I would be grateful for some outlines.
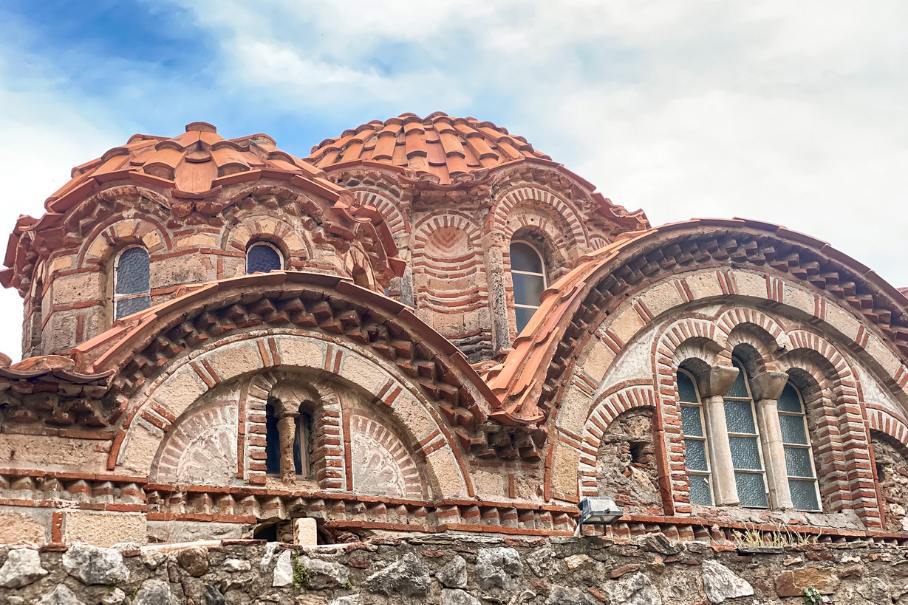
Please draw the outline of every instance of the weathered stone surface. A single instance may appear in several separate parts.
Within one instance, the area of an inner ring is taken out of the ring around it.
[[[477,556],[476,571],[477,581],[482,590],[509,590],[515,586],[517,579],[523,572],[523,566],[519,554],[514,548],[495,548],[481,549]]]
[[[224,562],[224,567],[227,571],[234,572],[242,572],[251,570],[251,564],[249,561],[235,558],[227,558]]]
[[[293,582],[293,573],[292,554],[290,550],[285,550],[278,556],[273,573],[272,587],[282,587],[291,585]]]
[[[227,602],[224,596],[217,587],[207,583],[204,587],[204,593],[205,605],[223,605]]]
[[[85,544],[73,544],[63,556],[63,566],[68,574],[79,579],[84,583],[90,585],[96,584],[111,585],[128,581],[130,572],[124,564],[122,555],[114,549],[97,547]]]
[[[39,602],[40,605],[85,605],[85,603],[81,600],[64,584],[58,584],[53,591],[43,596]]]
[[[330,601],[329,605],[363,605],[363,601],[361,595],[347,595],[336,598]]]
[[[177,560],[181,567],[193,577],[199,577],[205,574],[209,570],[208,552],[207,548],[201,547],[182,549],[177,555]]]
[[[118,588],[114,588],[111,592],[102,597],[101,601],[102,605],[119,605],[124,602],[126,598],[126,594],[122,590]]]
[[[544,577],[554,574],[553,564],[555,557],[555,551],[550,545],[546,545],[535,549],[525,557],[525,561],[535,575],[539,577]]]
[[[555,585],[552,586],[548,597],[545,601],[545,605],[592,605],[597,602],[587,593],[581,589],[577,588]]]
[[[649,578],[640,571],[631,575],[627,575],[616,581],[607,583],[602,587],[604,592],[612,602],[624,605],[662,605],[661,597]]]
[[[150,579],[142,583],[131,605],[179,605],[179,601],[173,594],[169,586],[165,581]]]
[[[465,591],[460,589],[446,589],[448,588],[442,590],[442,605],[481,605],[480,601]]]
[[[401,559],[392,563],[383,569],[369,576],[366,582],[367,588],[373,592],[386,595],[399,594],[406,596],[418,596],[427,594],[431,585],[431,578],[426,571],[425,567],[420,559],[412,553],[406,553]]]
[[[303,587],[307,589],[319,589],[345,587],[349,585],[349,572],[346,567],[333,562],[325,561],[320,559],[303,556],[299,556],[294,563],[296,573],[302,577]]]
[[[445,587],[462,589],[466,587],[468,579],[467,568],[467,564],[464,558],[456,554],[436,575],[438,579]]]
[[[776,578],[775,583],[777,595],[784,597],[803,596],[804,590],[812,587],[822,594],[833,594],[841,581],[834,570],[830,569],[809,566],[804,568],[781,572]]]
[[[40,555],[37,550],[21,548],[12,550],[8,553],[6,561],[0,569],[0,586],[11,588],[18,588],[27,585],[50,573],[42,567]]]
[[[725,566],[715,561],[707,560],[703,562],[702,579],[705,593],[709,601],[714,604],[724,603],[724,600],[754,595],[754,589],[747,581],[741,578]]]

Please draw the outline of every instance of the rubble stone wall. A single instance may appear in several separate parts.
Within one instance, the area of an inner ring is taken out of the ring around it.
[[[554,605],[590,604],[679,605],[731,604],[908,603],[908,549],[892,545],[861,543],[805,543],[773,549],[764,544],[741,545],[692,543],[673,544],[660,535],[649,535],[629,544],[591,538],[514,539],[448,535],[374,539],[370,542],[304,548],[259,541],[213,541],[179,545],[106,549],[82,545],[60,548],[4,547],[0,552],[0,602],[12,604],[129,604],[133,605],[282,603],[316,605],[416,604],[473,605],[484,603]]]

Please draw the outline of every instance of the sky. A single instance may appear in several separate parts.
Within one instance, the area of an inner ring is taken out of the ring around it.
[[[305,156],[314,144],[367,121],[412,112],[423,115],[439,111],[494,121],[598,186],[604,195],[632,210],[642,207],[654,225],[695,217],[743,217],[775,222],[820,238],[871,267],[896,286],[908,285],[903,234],[908,226],[908,34],[908,2],[897,0],[758,1],[536,0],[334,2],[299,0],[196,0],[112,1],[6,0],[0,4],[0,128],[8,143],[0,151],[4,198],[0,206],[0,227],[11,231],[19,214],[42,215],[44,199],[68,180],[71,168],[123,143],[135,132],[177,136],[190,121],[211,121],[225,137],[267,132],[288,152]],[[21,300],[15,290],[0,291],[0,313],[12,319],[0,330],[0,350],[19,359]]]

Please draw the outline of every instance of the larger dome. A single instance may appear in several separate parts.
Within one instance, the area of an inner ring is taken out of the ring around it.
[[[423,174],[434,175],[440,184],[448,184],[473,171],[492,168],[518,160],[533,159],[550,161],[550,157],[535,150],[523,137],[511,135],[507,130],[487,121],[480,121],[472,117],[454,118],[440,111],[423,118],[409,112],[384,121],[375,120],[343,132],[340,137],[325,140],[312,148],[308,161],[323,169],[343,164],[359,162],[376,162]]]

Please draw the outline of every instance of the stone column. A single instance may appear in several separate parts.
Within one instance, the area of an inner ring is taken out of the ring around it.
[[[505,281],[503,259],[503,251],[506,244],[503,234],[493,233],[487,238],[485,255],[489,293],[490,312],[492,321],[492,341],[493,352],[497,354],[510,346],[508,312],[505,290]]]
[[[296,420],[299,414],[298,407],[297,407],[280,402],[278,410],[279,415],[278,424],[280,459],[280,469],[282,482],[289,484],[295,484],[296,474],[294,460],[294,444],[296,437]]]
[[[788,375],[783,372],[768,371],[755,376],[751,381],[751,387],[756,406],[771,504],[774,508],[785,509],[793,509],[788,480],[784,449],[778,412],[778,400],[788,380]]]
[[[698,377],[698,385],[704,409],[708,434],[708,440],[715,505],[726,506],[739,504],[727,428],[724,401],[724,397],[737,377],[739,369],[729,366],[716,366]]]

